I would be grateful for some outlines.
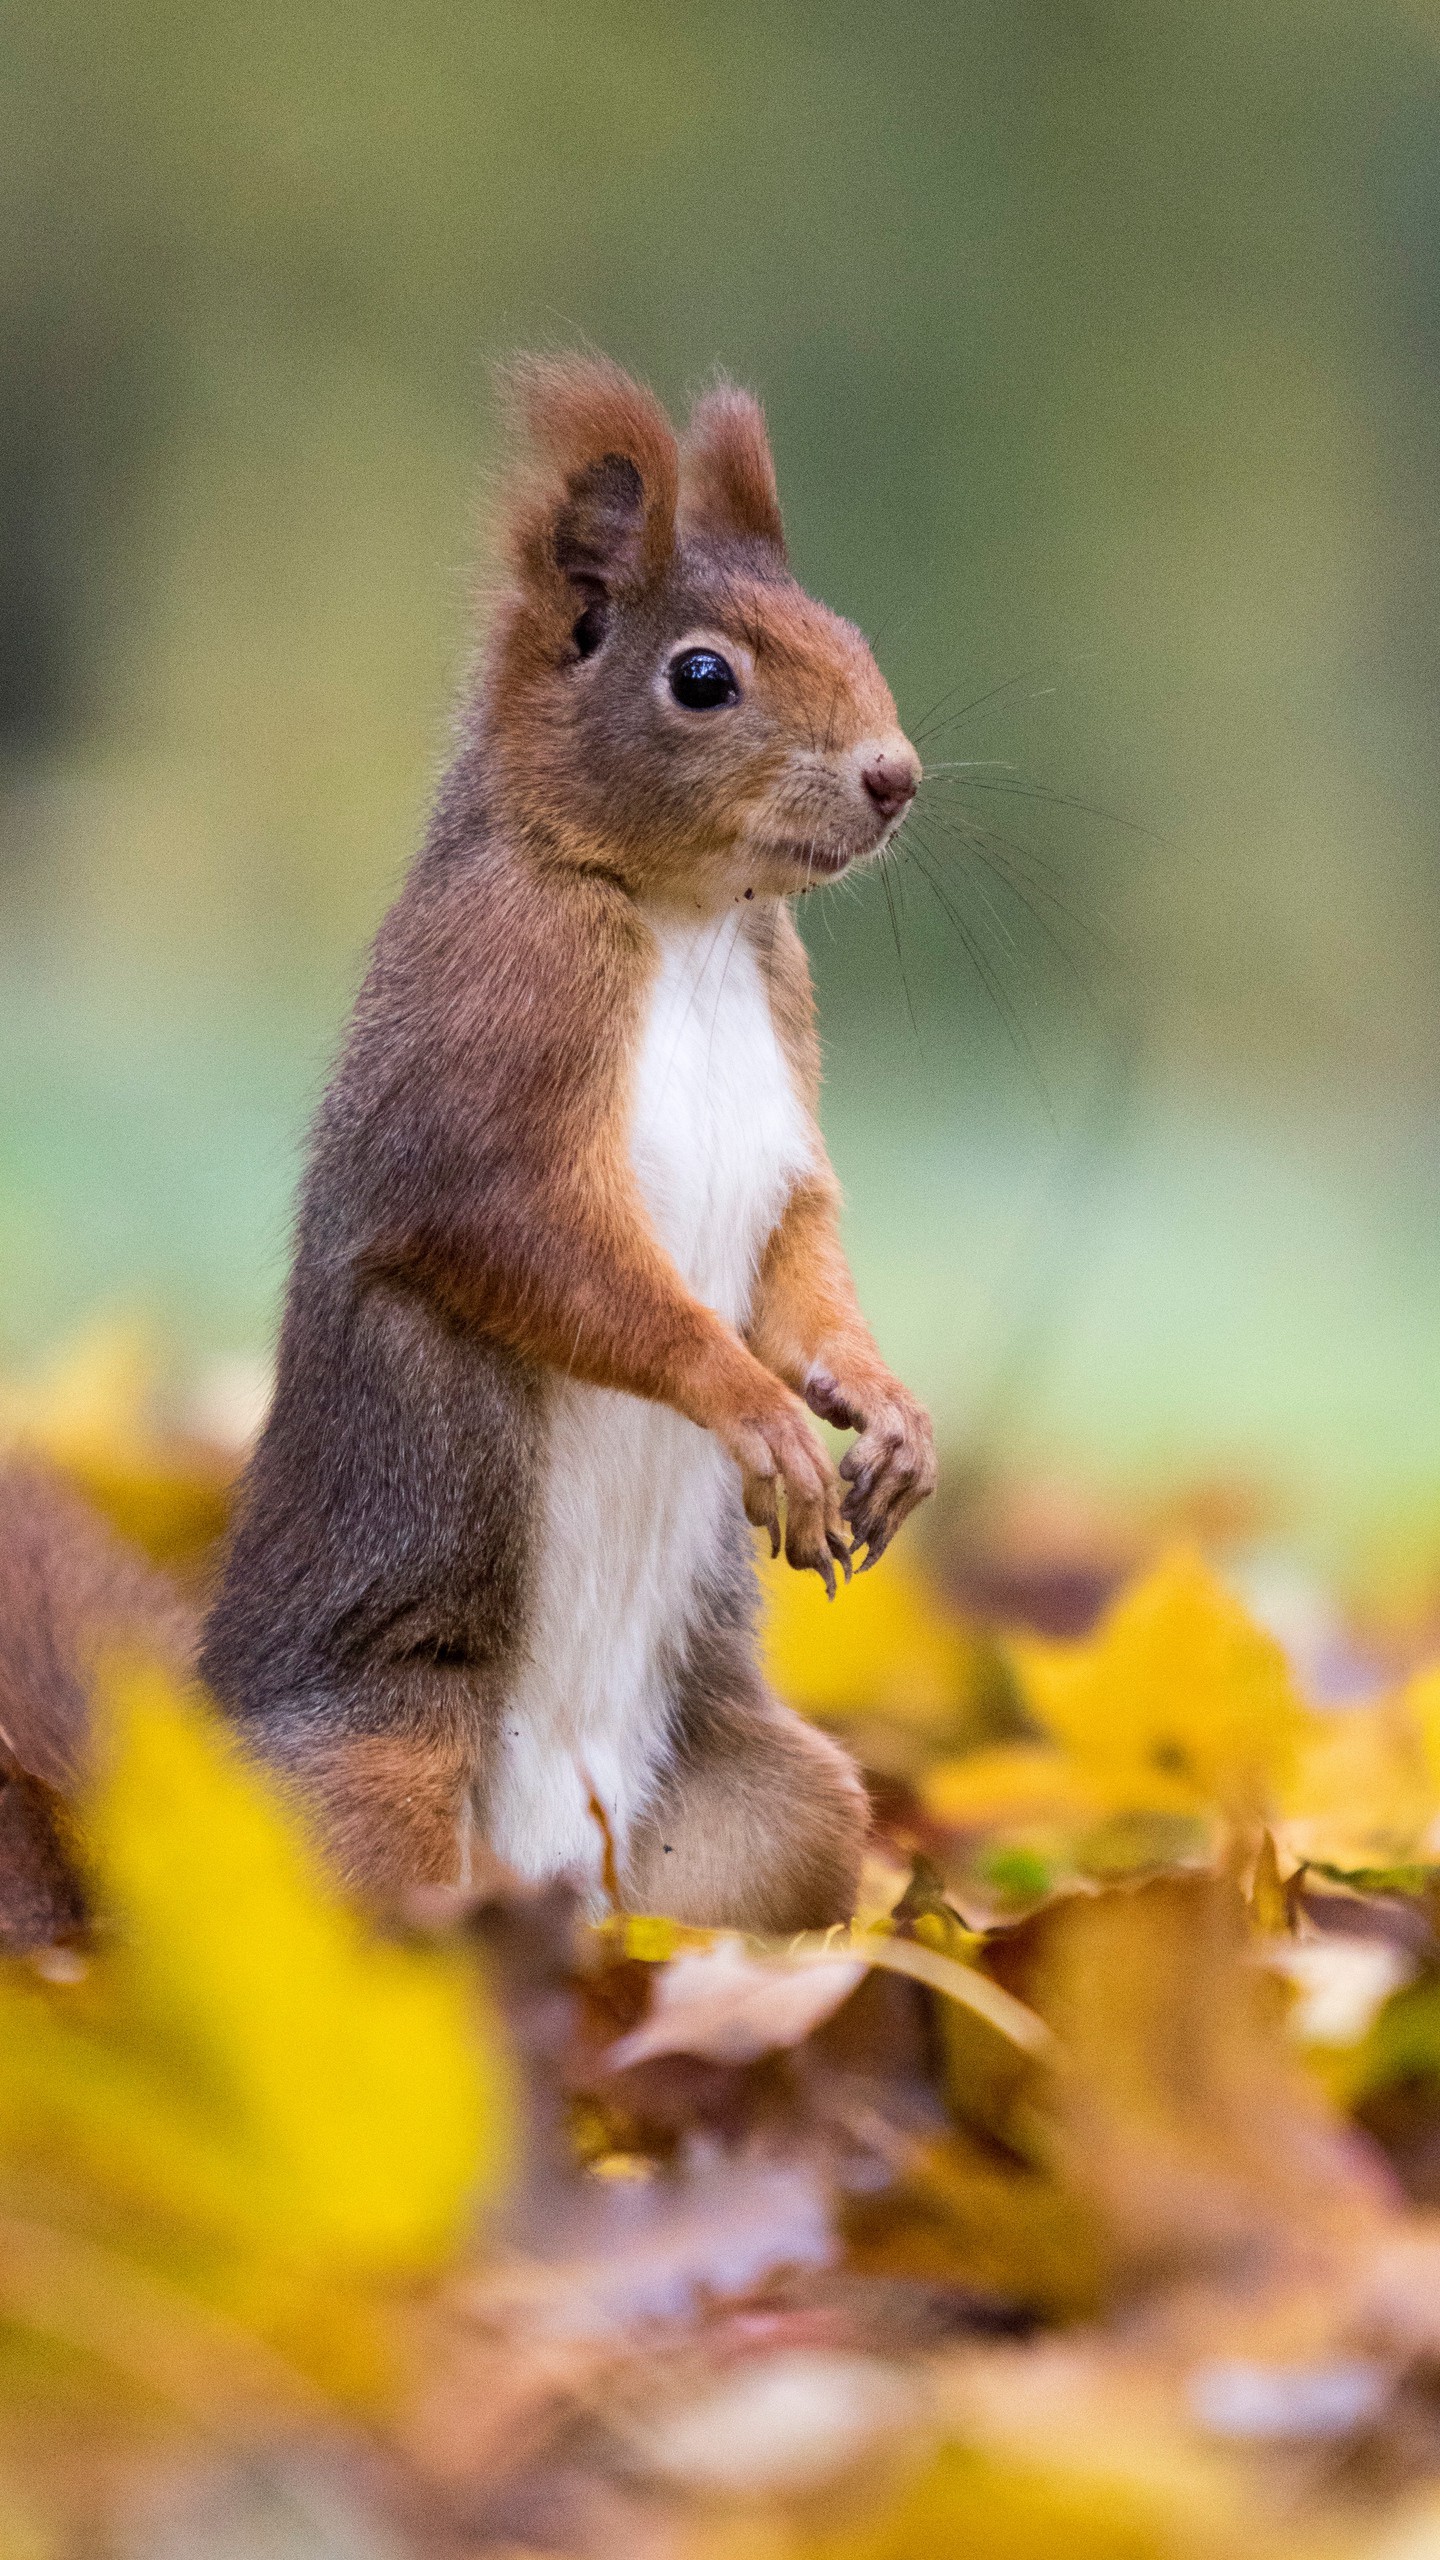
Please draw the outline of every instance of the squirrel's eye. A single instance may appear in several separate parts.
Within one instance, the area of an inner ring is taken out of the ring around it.
[[[733,705],[739,698],[739,686],[729,662],[714,650],[699,648],[687,651],[673,662],[669,670],[669,686],[675,700],[684,707],[700,712]]]
[[[600,646],[605,636],[607,625],[606,606],[598,602],[586,607],[573,626],[572,639],[579,656],[583,659],[593,654]]]

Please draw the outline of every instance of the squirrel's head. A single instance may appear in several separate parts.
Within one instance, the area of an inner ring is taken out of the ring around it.
[[[744,893],[783,894],[829,879],[879,851],[911,802],[921,770],[867,642],[855,627],[805,595],[790,573],[764,416],[752,396],[724,383],[701,398],[680,441],[654,396],[607,362],[525,358],[507,376],[523,458],[504,511],[506,579],[496,601],[483,683],[487,753],[509,810],[563,859],[616,874],[637,892],[712,906]]]

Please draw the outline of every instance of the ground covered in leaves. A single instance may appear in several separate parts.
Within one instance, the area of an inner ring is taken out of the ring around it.
[[[1344,1608],[1265,1556],[1247,1503],[1214,1491],[1147,1517],[989,1485],[836,1599],[780,1570],[766,1581],[771,1671],[793,1702],[846,1736],[870,1775],[878,1823],[854,1929],[781,1945],[681,1930],[650,1914],[584,1921],[567,1893],[527,1894],[497,1870],[464,1896],[428,1895],[382,1934],[334,1896],[293,1814],[238,1757],[202,1702],[144,1663],[112,1664],[100,1683],[96,1764],[75,1819],[95,1918],[68,1940],[0,1962],[0,2560],[387,2560],[556,2553],[582,2560],[1328,2560],[1440,2560],[1440,1640],[1426,1584]],[[46,1378],[0,1392],[0,1432],[40,1445],[152,1554],[195,1576],[222,1522],[233,1457],[195,1428],[162,1427],[125,1346],[98,1338]]]

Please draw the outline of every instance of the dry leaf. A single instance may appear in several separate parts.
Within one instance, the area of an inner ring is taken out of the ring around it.
[[[799,2043],[849,1996],[867,1971],[865,1958],[848,1956],[756,1957],[736,1938],[722,1937],[707,1951],[678,1955],[656,1973],[649,2017],[609,2049],[608,2064],[613,2071],[665,2054],[696,2055],[727,2063],[749,2062],[765,2052]]]
[[[1384,2219],[1384,2183],[1358,2143],[1344,2133],[1286,2045],[1278,1998],[1251,1960],[1244,1905],[1237,1889],[1224,1879],[1167,1879],[1053,1907],[1034,1924],[1034,2001],[1062,2041],[1068,2067],[1053,2083],[1057,2169],[1096,2206],[1121,2260],[1149,2283],[1199,2266],[1261,2264],[1288,2249],[1303,2249],[1342,2228],[1353,2237]]]

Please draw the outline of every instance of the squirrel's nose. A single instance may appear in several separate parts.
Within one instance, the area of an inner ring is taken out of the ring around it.
[[[880,816],[888,823],[898,816],[914,796],[919,783],[919,764],[913,750],[906,743],[887,747],[868,758],[863,766],[861,778],[866,794]]]

